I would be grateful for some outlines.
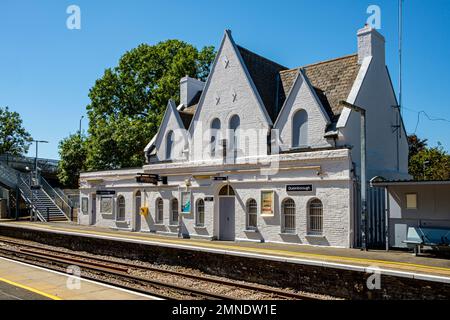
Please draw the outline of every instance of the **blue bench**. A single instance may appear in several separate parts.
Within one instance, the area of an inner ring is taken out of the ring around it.
[[[450,249],[450,228],[436,227],[408,227],[407,238],[402,242],[407,244],[408,248],[413,248],[416,255],[420,254],[422,246],[428,246],[438,250],[443,249]]]

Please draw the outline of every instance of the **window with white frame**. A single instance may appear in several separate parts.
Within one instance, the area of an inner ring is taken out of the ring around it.
[[[295,201],[290,198],[286,198],[282,203],[282,232],[285,233],[295,234],[296,232],[296,225],[295,221],[296,211]]]
[[[255,199],[249,199],[247,202],[247,224],[246,229],[249,230],[256,230],[257,228],[257,203]]]
[[[196,222],[196,226],[199,227],[203,227],[205,223],[205,203],[203,199],[199,199],[197,202],[196,209],[196,215],[197,213]]]
[[[179,209],[178,200],[179,199],[175,198],[171,200],[171,207],[170,224],[173,225],[178,225],[179,213]]]
[[[171,131],[167,134],[166,139],[166,160],[171,160],[173,157],[173,151],[174,145],[173,147],[174,141],[174,133],[175,132]]]
[[[158,198],[156,201],[155,208],[155,222],[159,224],[164,222],[163,221],[164,216],[163,213],[163,209],[164,205],[163,204],[163,200],[162,198]]]
[[[210,148],[210,156],[213,158],[217,157],[216,156],[216,152],[219,148],[220,134],[221,124],[220,119],[216,118],[212,121],[211,125],[211,129]]]
[[[119,221],[124,221],[125,219],[125,199],[121,194],[117,199],[117,218],[115,218]]]
[[[310,202],[309,206],[308,219],[308,234],[315,235],[321,235],[323,232],[323,206],[322,202],[318,199],[314,199]]]

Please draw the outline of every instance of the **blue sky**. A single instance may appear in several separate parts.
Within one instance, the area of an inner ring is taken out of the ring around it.
[[[231,29],[238,44],[289,67],[295,67],[356,52],[356,30],[363,26],[368,16],[366,9],[371,3],[381,7],[381,32],[386,38],[387,62],[396,90],[398,81],[397,34],[397,0],[290,1],[286,0],[268,1],[237,0],[219,1],[206,0],[186,1],[145,1],[131,0],[125,1],[1,0],[0,8],[0,105],[9,107],[22,115],[26,127],[34,138],[50,140],[50,144],[40,147],[42,157],[58,158],[58,142],[64,137],[78,130],[79,120],[85,113],[89,89],[102,74],[105,68],[115,66],[120,56],[126,51],[142,43],[153,44],[166,39],[180,39],[201,47],[205,45],[218,45],[226,28]],[[419,0],[404,0],[404,120],[408,133],[416,132],[433,146],[439,141],[450,151],[450,122],[429,120],[422,114],[416,131],[418,111],[425,110],[430,117],[450,119],[450,1],[444,0],[425,1]],[[81,7],[81,30],[66,29],[67,8],[71,3]],[[83,120],[83,128],[87,129],[87,121]]]

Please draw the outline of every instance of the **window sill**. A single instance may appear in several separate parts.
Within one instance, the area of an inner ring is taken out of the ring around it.
[[[298,236],[298,233],[290,233],[282,232],[278,234],[281,236]]]
[[[155,223],[154,226],[156,226],[161,227],[166,225],[163,223]]]
[[[247,233],[259,233],[259,230],[257,229],[245,229],[244,232]]]
[[[322,234],[308,234],[304,237],[313,238],[324,238],[326,237]]]
[[[208,229],[207,228],[206,226],[194,226],[195,229],[204,230]]]
[[[177,228],[180,226],[176,224],[177,225],[171,224],[169,224],[169,227],[172,228]]]

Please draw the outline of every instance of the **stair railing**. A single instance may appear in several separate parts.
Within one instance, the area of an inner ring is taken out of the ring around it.
[[[68,202],[58,193],[57,193],[43,177],[41,177],[40,180],[42,188],[42,189],[49,197],[61,211],[69,221],[72,221],[73,211],[72,206],[70,206]]]
[[[17,176],[18,172],[14,169],[13,169],[6,165],[1,162],[0,163],[0,181],[2,181],[7,185],[12,188],[16,187],[18,183]]]
[[[33,191],[30,187],[26,181],[26,176],[25,178],[19,174],[18,179],[18,186],[23,199],[24,199],[26,203],[30,206],[31,210],[39,220],[43,222],[47,221],[41,213],[36,207],[33,200],[34,194],[33,196]]]

